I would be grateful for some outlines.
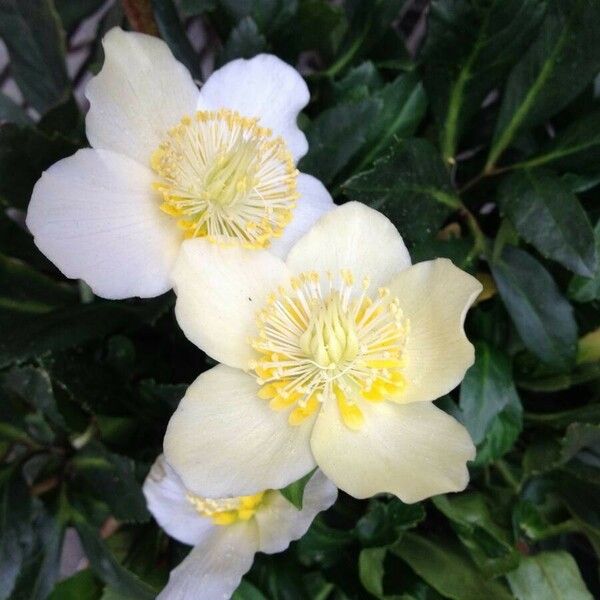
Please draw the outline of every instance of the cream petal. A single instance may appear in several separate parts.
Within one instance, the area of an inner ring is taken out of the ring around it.
[[[349,430],[340,419],[336,402],[327,401],[317,419],[311,440],[311,446],[318,465],[337,487],[357,498],[366,498],[378,493],[387,492],[394,494],[407,503],[412,503],[437,494],[460,491],[466,487],[469,477],[466,462],[475,458],[475,449],[466,429],[453,418],[430,403],[414,403],[403,405],[390,402],[376,403],[360,402],[365,419],[360,430]]]
[[[464,331],[464,323],[467,311],[482,290],[482,286],[478,280],[458,268],[449,259],[438,259],[417,264],[396,275],[389,284],[392,294],[398,297],[403,314],[411,323],[405,350],[406,366],[403,371],[408,383],[398,402],[431,401],[449,392],[461,382],[467,369],[474,363],[474,350]]]
[[[255,516],[258,525],[259,537],[259,551],[270,554],[281,552],[289,546],[290,542],[298,539],[305,534],[317,514],[333,505],[337,497],[337,489],[325,476],[321,471],[317,470],[306,485],[304,492],[302,509],[300,511],[292,504],[278,491],[272,490],[268,492],[263,503]]]
[[[199,100],[199,91],[185,67],[174,58],[167,45],[156,37],[133,32],[125,32],[119,28],[112,28],[103,39],[105,59],[101,71],[88,84],[85,94],[91,105],[86,117],[86,133],[92,147],[110,150],[124,154],[149,167],[151,153],[156,149],[168,130],[179,122],[183,116],[192,114],[196,111]]]
[[[115,299],[135,296],[150,297],[162,294],[170,288],[169,274],[181,243],[181,236],[173,220],[159,210],[160,200],[151,188],[152,172],[128,157],[103,150],[82,149],[72,156],[56,163],[45,172],[34,188],[27,215],[27,225],[34,236],[36,245],[67,277],[84,279],[98,296]]]
[[[192,545],[199,544],[210,532],[215,526],[210,519],[200,515],[187,497],[187,491],[180,478],[171,466],[165,460],[164,455],[160,455],[153,465],[143,485],[143,492],[146,498],[148,508],[161,527],[173,538],[185,544]]]
[[[177,297],[175,312],[179,325],[188,339],[218,361],[238,368],[247,369],[249,361],[257,356],[248,340],[257,336],[256,314],[266,303],[267,295],[289,276],[284,262],[265,251],[251,251],[237,247],[224,248],[203,239],[195,239],[184,242],[172,272],[172,281]]]
[[[203,86],[201,92],[202,104],[207,105],[213,110],[226,108],[237,111],[244,116],[260,118],[260,124],[271,129],[276,136],[282,136],[296,161],[307,152],[308,146],[305,135],[301,132],[296,123],[298,114],[310,99],[308,88],[300,74],[292,67],[273,55],[262,54],[248,60],[240,59],[232,61],[213,73]]]
[[[201,598],[208,600],[230,598],[239,585],[243,575],[251,568],[258,545],[258,537],[256,525],[253,521],[241,522],[228,526],[215,526],[201,543],[196,546],[177,568],[171,572],[167,585],[159,595],[157,600],[197,600]]]
[[[410,257],[403,241],[397,230],[387,217],[363,204],[356,202],[349,202],[322,216],[306,235],[299,239],[289,252],[286,262],[291,271],[296,274],[312,270],[323,272],[330,270],[336,272],[342,269],[350,269],[358,282],[366,277],[370,278],[373,290],[390,280],[392,276],[410,265]]]
[[[322,216],[336,207],[329,193],[321,182],[312,176],[300,173],[297,180],[297,186],[300,197],[295,208],[292,221],[287,225],[281,237],[272,239],[269,251],[273,254],[285,259],[290,249],[300,237],[304,235],[318,220]]]
[[[268,402],[257,397],[258,386],[253,377],[239,370],[220,365],[200,375],[189,388],[169,423],[164,441],[164,450],[167,460],[176,470],[189,490],[199,495],[213,498],[254,494],[267,489],[279,489],[298,479],[316,466],[310,450],[309,438],[314,418],[298,426],[290,426],[287,421],[288,411],[277,412],[271,409]]]

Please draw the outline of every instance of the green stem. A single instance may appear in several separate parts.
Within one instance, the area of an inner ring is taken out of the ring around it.
[[[535,536],[535,540],[537,541],[560,535],[567,533],[577,533],[581,531],[581,529],[577,522],[573,518],[558,524],[549,526],[544,532],[540,534]]]
[[[499,459],[493,464],[499,473],[505,481],[514,491],[518,493],[520,488],[520,483],[514,476],[510,470],[509,466],[501,459]]]

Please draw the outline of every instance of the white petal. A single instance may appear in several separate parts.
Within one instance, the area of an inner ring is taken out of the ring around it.
[[[481,291],[482,286],[478,280],[458,268],[449,259],[438,259],[417,264],[398,274],[389,284],[392,294],[398,297],[404,316],[410,320],[410,330],[405,348],[406,366],[402,371],[409,383],[398,400],[402,402],[431,401],[449,392],[461,382],[467,369],[474,363],[474,349],[464,333],[464,321],[469,308]]]
[[[177,297],[175,312],[179,325],[188,339],[218,361],[236,367],[246,369],[250,360],[256,355],[248,339],[257,336],[256,313],[264,307],[267,297],[287,276],[287,269],[283,261],[265,251],[251,251],[236,247],[224,248],[203,239],[195,239],[184,242],[172,273],[172,281]]]
[[[237,111],[244,116],[260,118],[260,124],[271,129],[275,135],[282,136],[296,161],[307,152],[308,146],[305,136],[296,125],[297,115],[308,102],[310,98],[307,86],[299,73],[292,67],[273,55],[262,54],[250,59],[237,59],[227,64],[213,73],[201,89],[202,103],[207,105],[213,110],[226,108]]]
[[[285,259],[290,249],[296,242],[303,235],[316,223],[319,218],[336,207],[329,193],[319,180],[310,175],[300,173],[297,180],[297,186],[300,197],[295,208],[292,221],[286,226],[281,237],[272,239],[269,251],[278,256]]]
[[[229,526],[218,526],[213,528],[208,536],[190,552],[180,565],[171,572],[168,584],[158,596],[158,600],[199,600],[228,599],[239,585],[242,577],[251,567],[258,544],[258,537],[255,523],[250,521],[237,523]]]
[[[103,39],[105,59],[102,69],[89,83],[86,89],[86,96],[91,103],[86,118],[86,132],[91,146],[121,153],[149,166],[151,154],[163,139],[168,129],[176,125],[183,116],[196,113],[199,97],[199,91],[185,67],[174,58],[167,45],[158,38],[134,32],[125,32],[118,28],[112,28]]]
[[[390,402],[374,403],[362,402],[360,406],[365,416],[363,427],[356,431],[348,429],[339,418],[337,405],[330,400],[324,406],[316,421],[311,440],[311,446],[318,465],[335,485],[356,498],[364,498],[383,492],[395,493],[403,502],[412,503],[437,494],[464,490],[469,478],[466,462],[475,458],[475,449],[466,429],[454,419],[430,403],[414,403],[403,405]]]
[[[168,535],[185,544],[195,545],[201,542],[215,526],[210,519],[200,515],[187,497],[187,491],[180,478],[161,454],[153,465],[143,485],[143,491],[147,502],[148,508],[161,527],[166,531]]]
[[[410,257],[403,241],[397,230],[387,217],[363,204],[356,202],[350,202],[324,215],[291,249],[286,262],[291,271],[296,274],[312,270],[337,272],[342,269],[350,269],[358,282],[367,277],[372,281],[372,290],[386,283],[394,275],[410,265]]]
[[[259,551],[270,554],[281,552],[289,546],[290,542],[298,539],[304,535],[317,514],[333,505],[337,497],[337,489],[325,476],[321,471],[317,470],[305,487],[302,510],[299,510],[277,491],[273,490],[269,491],[255,516],[259,530]]]
[[[181,243],[181,235],[172,218],[159,211],[161,200],[151,188],[153,179],[151,171],[128,157],[103,150],[82,149],[72,156],[56,163],[45,172],[34,188],[27,215],[27,225],[35,237],[36,246],[68,277],[84,279],[98,296],[115,299],[135,296],[150,297],[163,293],[170,288],[169,274]]]
[[[253,377],[239,370],[220,365],[200,375],[190,387],[170,421],[164,441],[165,457],[180,475],[187,488],[198,495],[209,497],[237,496],[254,494],[267,489],[279,489],[298,479],[314,468],[315,464],[310,449],[309,439],[314,417],[299,426],[290,426],[287,421],[288,411],[277,412],[271,409],[268,402],[257,397],[258,386]]]

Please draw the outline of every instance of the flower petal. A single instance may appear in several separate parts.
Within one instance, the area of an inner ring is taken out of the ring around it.
[[[220,365],[200,375],[190,387],[170,421],[164,441],[165,457],[180,475],[186,487],[192,492],[205,497],[219,497],[249,495],[268,489],[279,489],[298,479],[316,466],[310,450],[309,439],[314,417],[296,427],[288,426],[288,411],[277,412],[271,409],[267,401],[259,399],[257,395],[259,387],[253,377],[239,370]]]
[[[215,359],[231,366],[247,369],[249,361],[257,355],[248,340],[257,335],[256,314],[266,303],[267,297],[287,276],[287,269],[283,261],[265,251],[250,251],[239,247],[224,248],[203,239],[185,241],[172,272],[172,282],[177,295],[175,311],[178,323],[188,339]]]
[[[36,246],[68,277],[84,279],[98,296],[115,299],[135,296],[150,297],[162,294],[170,288],[169,274],[180,246],[181,236],[172,219],[159,210],[160,200],[151,189],[152,172],[128,157],[103,150],[82,149],[72,156],[56,163],[45,172],[34,188],[27,215],[27,225],[35,237]]]
[[[321,471],[317,470],[306,485],[304,493],[302,510],[299,510],[284,497],[279,491],[273,490],[269,491],[263,503],[255,516],[259,530],[259,551],[271,554],[285,550],[293,540],[297,540],[305,534],[317,514],[333,505],[337,497],[337,489],[325,476]]]
[[[177,568],[171,572],[167,585],[159,595],[157,600],[196,600],[200,598],[212,599],[229,598],[239,585],[243,575],[251,568],[258,545],[258,537],[256,524],[251,521],[238,523],[228,526],[215,526],[201,543],[196,546]]]
[[[329,401],[324,406],[316,421],[311,440],[311,446],[318,465],[334,484],[355,498],[365,498],[381,492],[394,493],[404,502],[412,503],[437,494],[463,490],[469,481],[466,461],[474,459],[475,449],[466,429],[453,418],[430,403],[413,403],[404,405],[388,402],[373,404],[366,402],[361,404],[365,419],[361,429],[352,430],[345,426],[339,416],[335,402]]]
[[[308,102],[310,98],[307,86],[299,73],[292,67],[273,55],[262,54],[250,59],[238,59],[230,62],[216,71],[208,78],[201,91],[202,103],[207,105],[213,110],[226,108],[237,111],[245,117],[260,117],[260,124],[271,129],[275,135],[282,136],[296,161],[307,152],[308,146],[305,135],[301,132],[296,123],[298,113]]]
[[[335,272],[344,269],[350,269],[358,282],[368,276],[375,288],[390,280],[392,276],[410,265],[410,257],[403,241],[397,230],[387,217],[363,204],[356,202],[349,202],[324,215],[291,249],[286,262],[291,271],[296,274],[306,271],[314,270],[322,272],[330,270]]]
[[[269,251],[274,254],[284,259],[298,239],[306,233],[317,221],[323,215],[336,207],[329,193],[319,180],[310,175],[300,173],[297,180],[297,186],[300,197],[295,208],[292,221],[286,226],[281,237],[272,239]]]
[[[86,133],[92,147],[110,150],[124,154],[149,167],[151,153],[156,149],[168,130],[179,122],[183,116],[192,114],[197,110],[199,91],[185,67],[174,58],[167,45],[158,38],[134,32],[125,32],[119,28],[112,28],[103,39],[105,59],[102,69],[89,83],[86,89],[86,96],[91,103],[86,118]]]
[[[165,459],[164,455],[160,455],[153,465],[143,485],[143,491],[150,511],[161,527],[166,531],[168,535],[185,544],[195,545],[201,542],[215,526],[211,520],[200,515],[187,497],[187,491],[180,478]]]
[[[474,349],[464,333],[464,323],[467,311],[482,289],[480,282],[457,267],[448,259],[437,259],[417,264],[396,275],[389,284],[392,294],[398,297],[403,314],[410,320],[410,329],[405,349],[406,363],[403,373],[408,383],[398,400],[402,402],[431,401],[449,392],[461,382],[467,369],[474,363]]]

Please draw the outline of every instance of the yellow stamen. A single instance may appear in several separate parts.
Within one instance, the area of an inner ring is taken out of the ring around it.
[[[246,521],[253,517],[263,500],[265,492],[261,492],[254,495],[219,499],[211,499],[198,496],[188,493],[187,498],[199,514],[210,519],[217,525],[229,525],[239,521]]]

